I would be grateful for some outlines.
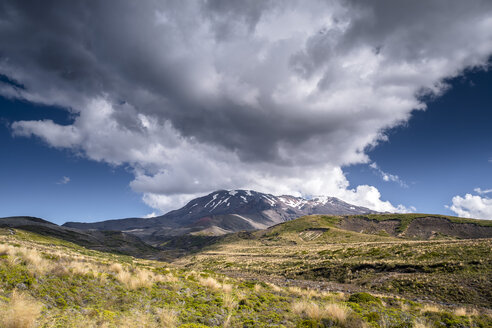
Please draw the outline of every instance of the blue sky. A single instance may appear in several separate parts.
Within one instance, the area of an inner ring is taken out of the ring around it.
[[[451,1],[444,7],[440,1],[401,3],[393,1],[361,2],[349,0],[326,2],[310,1],[260,2],[140,2],[138,6],[131,1],[85,3],[83,10],[67,2],[54,0],[40,5],[14,0],[0,3],[0,99],[0,216],[33,215],[60,223],[70,220],[85,221],[158,215],[179,207],[191,199],[218,189],[249,189],[276,194],[290,194],[299,196],[328,195],[379,211],[441,213],[492,220],[492,132],[491,65],[492,45],[492,1]]]
[[[369,152],[370,157],[385,171],[398,175],[409,187],[403,187],[397,183],[382,181],[380,175],[366,165],[355,165],[346,169],[351,185],[366,184],[376,185],[386,199],[396,203],[400,202],[417,207],[418,212],[457,215],[443,206],[452,204],[453,196],[473,193],[474,188],[490,189],[492,185],[492,124],[492,71],[473,71],[450,81],[451,88],[443,96],[429,101],[427,111],[414,111],[412,117],[405,125],[392,129],[388,134],[390,139]]]
[[[38,106],[25,102],[1,98],[0,103],[2,124],[0,126],[1,171],[0,176],[1,181],[0,192],[1,203],[0,216],[8,216],[25,215],[41,217],[61,224],[69,219],[74,220],[92,221],[102,218],[118,218],[144,215],[149,211],[148,207],[141,201],[141,197],[130,189],[131,174],[122,166],[113,166],[88,160],[73,152],[54,149],[37,139],[13,137],[9,125],[14,121],[22,119],[52,119],[60,123],[70,123],[70,117],[66,111],[54,107]],[[64,183],[63,177],[71,179]]]

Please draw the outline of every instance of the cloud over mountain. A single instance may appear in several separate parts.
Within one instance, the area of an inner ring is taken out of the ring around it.
[[[311,195],[328,194],[359,205],[382,211],[398,210],[391,203],[382,201],[378,190],[370,185],[351,188],[341,168],[345,165],[370,162],[365,150],[385,140],[384,130],[407,121],[414,109],[426,109],[421,97],[438,95],[446,90],[445,79],[458,75],[466,68],[483,67],[492,51],[492,3],[488,1],[452,1],[398,2],[388,0],[375,2],[349,1],[265,1],[162,1],[105,1],[97,2],[75,1],[3,1],[0,5],[0,36],[4,41],[0,53],[0,73],[16,83],[1,82],[0,95],[65,108],[75,116],[72,124],[63,126],[51,121],[18,121],[11,125],[16,136],[37,136],[53,147],[71,149],[93,160],[130,166],[136,175],[131,185],[134,190],[144,193],[144,200],[153,207],[163,210],[170,205],[216,189],[245,188],[268,192]]]

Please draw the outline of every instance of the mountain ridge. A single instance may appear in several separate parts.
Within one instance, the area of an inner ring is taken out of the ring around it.
[[[317,196],[310,199],[288,195],[277,196],[250,190],[219,190],[201,197],[195,198],[182,207],[157,217],[151,218],[131,218],[115,220],[109,220],[92,223],[67,222],[62,226],[86,230],[90,229],[101,230],[117,230],[136,235],[145,240],[155,242],[167,237],[188,234],[207,234],[218,235],[245,230],[249,231],[262,229],[306,215],[318,214],[345,215],[378,213],[367,208],[347,203],[335,197],[323,196]]]

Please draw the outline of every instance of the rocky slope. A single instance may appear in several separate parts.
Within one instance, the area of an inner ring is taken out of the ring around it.
[[[369,215],[346,216],[339,221],[338,227],[342,229],[367,234],[380,234],[398,237],[422,240],[441,238],[475,239],[480,238],[492,238],[492,221],[488,220],[479,220],[428,214],[373,214]]]
[[[196,234],[219,235],[238,231],[264,229],[276,224],[291,220],[304,215],[319,214],[345,215],[375,213],[370,209],[349,204],[334,197],[316,197],[309,199],[285,195],[281,197],[248,190],[220,190],[191,201],[183,207],[161,216],[149,219],[130,218],[130,219],[111,220],[94,223],[67,222],[64,226],[81,229],[116,230],[136,235],[147,241],[158,242],[170,236],[175,236],[187,234]]]

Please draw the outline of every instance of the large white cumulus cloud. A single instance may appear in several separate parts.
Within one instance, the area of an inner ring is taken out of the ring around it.
[[[384,130],[406,121],[414,109],[426,109],[419,96],[437,95],[447,88],[442,79],[454,76],[471,67],[483,67],[492,51],[492,3],[488,1],[363,2],[359,1],[150,1],[59,1],[5,1],[0,4],[0,36],[4,41],[0,53],[0,73],[19,84],[1,83],[1,95],[66,108],[76,116],[72,125],[62,126],[50,121],[22,121],[11,124],[15,135],[40,137],[53,147],[70,148],[94,160],[130,165],[136,174],[131,188],[144,194],[144,201],[162,211],[199,194],[220,188],[250,188],[275,193],[328,194],[379,210],[404,210],[382,200],[376,188],[369,186],[350,188],[341,166],[370,161],[363,150],[385,139]]]
[[[468,193],[463,197],[457,195],[452,198],[452,204],[449,208],[453,211],[459,216],[468,218],[472,218],[485,219],[492,220],[492,199],[486,197],[482,197],[478,195],[473,195]]]

